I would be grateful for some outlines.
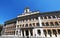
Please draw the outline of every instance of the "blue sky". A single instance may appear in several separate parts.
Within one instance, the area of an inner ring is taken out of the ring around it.
[[[23,13],[25,7],[28,6],[32,11],[37,10],[39,10],[41,12],[45,12],[56,11],[60,10],[60,0],[0,0],[0,24],[2,24],[7,20],[9,20],[16,17],[18,15],[22,13]]]

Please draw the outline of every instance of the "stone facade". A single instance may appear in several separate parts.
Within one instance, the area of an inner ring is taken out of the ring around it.
[[[51,12],[41,13],[38,11],[32,12],[28,9],[30,8],[27,8],[23,11],[25,12],[21,15],[19,15],[15,18],[11,20],[9,20],[5,22],[5,26],[3,27],[3,31],[4,31],[2,35],[3,35],[7,36],[5,35],[10,36],[10,35],[13,36],[25,37],[23,36],[27,37],[25,36],[34,37],[60,37],[60,12],[59,14],[60,11]]]

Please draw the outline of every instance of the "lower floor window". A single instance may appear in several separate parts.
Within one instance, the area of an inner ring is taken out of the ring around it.
[[[41,32],[40,29],[39,31],[38,29],[37,31],[40,36]]]

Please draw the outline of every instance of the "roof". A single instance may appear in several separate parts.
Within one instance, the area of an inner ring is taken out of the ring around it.
[[[48,14],[46,15],[51,14],[60,14],[60,11],[51,11],[53,12],[48,12],[36,13],[42,15],[44,14]],[[16,21],[18,18],[22,18],[20,17],[16,18],[18,17],[14,18],[10,20],[5,21],[5,24],[9,23],[16,22]],[[22,17],[24,17],[23,15]],[[27,16],[28,16],[28,15],[27,14]]]
[[[5,21],[4,23],[6,24],[9,23],[16,22],[17,18],[13,18],[13,19]]]

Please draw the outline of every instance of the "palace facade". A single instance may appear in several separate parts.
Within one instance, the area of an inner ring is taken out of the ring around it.
[[[25,8],[24,11],[24,13],[20,15],[19,14],[16,18],[6,21],[3,27],[2,34],[3,35],[9,36],[7,35],[11,36],[13,35],[16,36],[29,36],[42,37],[60,37],[60,11],[49,12],[41,13],[38,11],[33,11],[35,12],[30,11],[30,9],[29,8]]]

